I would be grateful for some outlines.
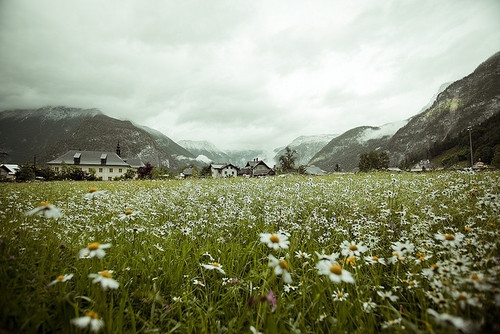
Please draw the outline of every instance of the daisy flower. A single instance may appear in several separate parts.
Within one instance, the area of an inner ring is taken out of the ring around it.
[[[300,251],[295,251],[295,257],[301,259],[308,259],[312,256],[311,255],[305,252],[303,252],[299,250]]]
[[[460,317],[450,315],[446,313],[441,313],[441,314],[434,310],[429,308],[428,310],[427,308],[427,313],[431,315],[439,322],[445,324],[450,324],[452,325],[459,330],[466,332],[470,332],[473,326],[472,326],[471,322],[467,321]]]
[[[84,196],[84,198],[89,199],[91,199],[102,194],[104,194],[108,191],[102,190],[98,190],[98,188],[93,187],[92,186]]]
[[[393,242],[391,246],[393,250],[393,255],[395,252],[398,256],[399,257],[403,258],[407,253],[411,254],[414,250],[414,246],[412,243],[408,242],[403,243],[398,241],[399,242]]]
[[[193,279],[193,284],[196,285],[203,287],[205,287],[205,284],[201,281],[197,279]]]
[[[440,240],[444,246],[449,246],[453,248],[459,246],[462,242],[465,236],[465,235],[461,233],[457,233],[456,235],[443,233],[437,233],[434,235],[435,239]]]
[[[50,286],[51,286],[60,282],[65,282],[71,279],[74,275],[75,274],[66,274],[64,275],[60,275],[54,280],[47,285]]]
[[[367,301],[362,303],[364,313],[370,313],[374,311],[377,306],[377,304],[373,302],[371,298]]]
[[[274,268],[274,272],[277,276],[281,276],[283,277],[283,281],[288,284],[292,283],[291,274],[290,276],[288,263],[282,258],[278,259],[272,255],[269,255],[268,257],[270,261],[269,263],[269,267]]]
[[[393,295],[391,291],[383,292],[385,291],[377,291],[377,293],[382,299],[387,300],[392,302],[396,302],[399,298],[398,296]]]
[[[136,218],[134,217],[140,214],[140,212],[138,211],[134,211],[130,209],[128,209],[123,212],[124,213],[119,214],[118,218],[121,220],[128,219],[134,220],[132,219]]]
[[[347,256],[359,256],[364,252],[368,250],[369,249],[365,246],[364,246],[362,242],[360,242],[357,244],[353,242],[345,241],[344,240],[340,246],[342,250],[341,251],[342,255]]]
[[[261,242],[266,244],[269,248],[271,248],[275,250],[280,249],[278,248],[288,249],[289,245],[288,235],[287,237],[286,235],[279,233],[273,234],[269,233],[260,233],[260,240]]]
[[[338,289],[340,290],[338,290],[332,294],[333,300],[336,301],[345,301],[349,295],[348,293],[344,292],[345,291]]]
[[[99,259],[104,257],[106,253],[106,252],[103,250],[111,247],[110,243],[105,244],[101,244],[97,242],[94,242],[90,244],[85,248],[81,249],[79,252],[79,257],[82,258],[90,258],[95,257],[99,258]]]
[[[324,251],[321,253],[315,252],[318,258],[318,260],[323,261],[336,262],[340,255],[339,253],[325,254]]]
[[[112,289],[116,289],[119,287],[119,283],[111,277],[113,272],[112,270],[105,270],[100,272],[96,274],[93,273],[88,276],[89,278],[93,278],[93,283],[100,283],[103,290],[107,290],[108,288]]]
[[[210,264],[202,264],[203,267],[209,270],[215,270],[225,275],[225,271],[222,269],[222,265],[216,262],[214,262]]]
[[[37,207],[31,210],[26,212],[25,215],[36,215],[47,218],[52,218],[56,219],[61,218],[62,214],[59,208],[56,207],[49,202],[40,202]]]
[[[335,283],[339,283],[343,282],[350,283],[354,283],[354,279],[349,271],[343,270],[341,266],[337,262],[333,263],[329,261],[319,261],[316,266],[319,275],[326,275]]]
[[[368,256],[364,257],[365,261],[369,264],[379,264],[386,265],[385,259],[381,258],[379,258],[376,256]]]
[[[90,326],[90,331],[94,332],[98,332],[104,325],[104,320],[100,319],[98,314],[94,311],[90,311],[85,314],[85,316],[73,319],[71,321],[72,324],[82,329],[84,329]]]

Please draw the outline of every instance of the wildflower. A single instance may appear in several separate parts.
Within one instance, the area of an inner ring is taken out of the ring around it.
[[[322,275],[326,275],[335,283],[339,283],[343,282],[350,283],[354,283],[354,279],[351,274],[351,273],[347,271],[342,269],[342,268],[339,264],[335,262],[333,263],[329,261],[319,261],[316,266],[318,270],[318,274]]]
[[[82,329],[84,329],[90,326],[90,331],[94,332],[98,332],[104,325],[104,320],[100,319],[98,314],[94,311],[90,311],[85,314],[85,316],[73,319],[71,321],[72,324]]]
[[[369,264],[379,264],[386,265],[385,259],[383,258],[379,258],[376,256],[367,256],[363,259]]]
[[[197,279],[193,279],[193,284],[196,285],[203,287],[205,287],[205,284],[201,281]]]
[[[338,289],[334,294],[333,292],[332,296],[335,302],[336,301],[345,301],[349,295],[348,293],[344,292],[345,291]]]
[[[182,298],[180,297],[174,296],[173,298],[172,296],[172,301],[175,302],[182,303]]]
[[[102,190],[98,190],[98,188],[93,187],[92,186],[84,196],[84,198],[89,199],[91,199],[102,194],[106,193],[108,191]]]
[[[468,305],[476,307],[481,306],[481,303],[480,303],[478,298],[467,292],[453,291],[452,290],[452,294],[453,298],[461,308],[463,310],[465,309],[466,305]]]
[[[97,242],[92,242],[94,243],[89,244],[87,248],[84,248],[80,250],[79,255],[80,258],[93,258],[91,257],[103,258],[106,254],[104,250],[111,247],[111,244],[101,244]]]
[[[51,286],[60,282],[65,282],[71,279],[74,275],[75,274],[66,274],[64,275],[60,275],[54,280],[47,285],[50,286]]]
[[[362,242],[356,244],[353,242],[345,241],[344,240],[340,246],[342,250],[341,253],[345,256],[360,256],[360,254],[368,250],[369,249],[365,246],[364,246]]]
[[[139,215],[141,213],[138,211],[134,211],[130,209],[128,209],[119,215],[119,219],[122,220],[127,219],[131,219],[131,220],[135,218],[135,216]]]
[[[461,244],[461,243],[465,236],[461,233],[457,233],[456,235],[450,234],[441,233],[437,233],[434,235],[435,239],[440,240],[444,246],[456,247]]]
[[[312,256],[311,255],[305,252],[303,252],[299,250],[295,252],[295,257],[301,259],[308,259]]]
[[[270,290],[266,297],[266,301],[272,305],[272,311],[274,312],[276,310],[277,306],[277,300],[276,296],[272,290]]]
[[[279,233],[274,234],[266,233],[260,233],[260,240],[262,243],[266,243],[267,246],[275,250],[280,249],[278,248],[288,249],[289,245],[288,235],[287,237],[286,235]]]
[[[386,321],[383,323],[382,324],[382,328],[385,329],[389,328],[395,325],[400,325],[402,320],[402,318],[397,318],[397,319]]]
[[[441,314],[436,311],[432,309],[427,309],[427,313],[431,315],[439,322],[445,324],[451,324],[457,329],[464,332],[471,332],[472,327],[474,327],[470,321],[467,321],[460,317],[450,315],[446,313],[441,313]]]
[[[223,266],[216,262],[214,262],[210,264],[202,264],[203,267],[209,270],[216,270],[221,273],[225,275],[225,271],[221,268]]]
[[[321,253],[315,252],[317,256],[320,261],[328,261],[333,263],[334,261],[335,263],[340,254],[338,253],[333,253],[329,255],[325,254],[324,251]]]
[[[371,297],[370,299],[362,304],[363,306],[363,311],[366,313],[370,313],[374,311],[377,306],[377,304],[373,302],[372,301]]]
[[[399,298],[398,296],[393,295],[391,291],[384,292],[382,291],[377,291],[377,293],[382,299],[387,300],[392,302],[396,302]]]
[[[36,215],[47,218],[52,218],[56,219],[61,218],[62,214],[59,208],[56,207],[49,202],[40,202],[37,207],[25,213],[25,215]]]
[[[254,326],[250,326],[250,330],[252,334],[262,334],[262,332],[258,331]]]
[[[113,272],[112,270],[105,270],[103,271],[97,273],[99,274],[89,274],[88,278],[93,278],[93,283],[100,283],[103,290],[107,290],[108,288],[112,289],[116,289],[119,287],[119,283],[111,277]]]
[[[408,242],[403,243],[399,242],[393,242],[392,245],[393,253],[397,253],[399,257],[403,257],[407,254],[409,253],[409,254],[413,253],[414,249],[414,245],[412,243]]]
[[[283,286],[283,290],[287,293],[289,293],[290,291],[294,291],[299,288],[297,287],[299,286],[294,286],[290,284],[286,284]]]
[[[288,263],[282,258],[278,259],[272,255],[269,255],[268,257],[270,261],[269,264],[270,267],[274,268],[274,273],[279,276],[282,276],[284,282],[289,284],[292,283],[291,274],[290,276]]]

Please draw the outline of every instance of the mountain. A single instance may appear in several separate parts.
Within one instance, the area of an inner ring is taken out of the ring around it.
[[[314,155],[318,152],[328,143],[334,138],[338,136],[337,134],[327,134],[325,135],[301,136],[295,139],[289,144],[287,146],[297,152],[297,159],[294,163],[298,166],[303,165],[307,165]],[[280,157],[285,153],[285,147],[283,148],[276,149],[277,153],[274,157],[274,161],[278,162]]]
[[[180,155],[193,158],[192,154],[159,132],[135,125],[129,121],[124,121],[112,118],[95,109],[85,109],[62,107],[46,107],[33,110],[16,110],[0,112],[0,147],[8,154],[6,161],[19,163],[33,160],[33,156],[37,155],[37,162],[42,164],[72,149],[114,151],[119,141],[121,148],[121,156],[127,158],[138,158],[145,162],[149,162],[154,166],[164,166],[174,169],[182,165],[175,157]]]
[[[362,153],[383,148],[388,142],[393,134],[408,121],[401,121],[386,124],[379,127],[369,126],[362,126],[354,128],[334,138],[318,152],[312,158],[309,162],[309,165],[313,165],[329,172],[334,172],[337,163],[343,171],[350,171],[356,168],[359,162],[359,157]]]
[[[439,94],[430,108],[411,118],[409,122],[394,134],[387,146],[392,164],[398,163],[406,157],[416,152],[429,150],[430,146],[458,136],[458,134],[469,126],[475,127],[500,112],[500,51],[480,65],[469,75],[449,85],[444,91]]]
[[[186,140],[182,140],[177,143],[188,151],[200,161],[203,161],[207,163],[214,162],[229,162],[230,158],[226,153],[219,149],[213,144],[207,141],[198,141]]]

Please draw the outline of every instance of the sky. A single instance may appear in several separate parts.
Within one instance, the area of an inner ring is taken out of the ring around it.
[[[361,125],[377,126],[406,119],[418,113],[430,100],[442,84],[462,79],[489,57],[500,50],[500,0],[399,0],[389,1],[353,0],[345,1],[247,0],[208,1],[136,0],[103,1],[99,0],[14,0],[0,0],[0,110],[44,107],[49,105],[99,109],[109,116],[145,125],[160,131],[173,140],[207,140],[221,149],[256,149],[269,150],[287,145],[295,138],[304,135],[339,134]]]

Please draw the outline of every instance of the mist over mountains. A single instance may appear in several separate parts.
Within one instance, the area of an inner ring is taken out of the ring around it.
[[[123,156],[149,162],[154,166],[164,166],[174,171],[187,165],[203,166],[211,162],[229,162],[242,167],[247,161],[257,158],[263,159],[271,166],[275,165],[287,145],[297,151],[297,165],[313,165],[331,173],[338,163],[344,171],[354,170],[358,164],[360,154],[370,151],[387,151],[391,159],[391,165],[396,166],[404,160],[413,161],[422,158],[431,158],[439,153],[436,148],[443,146],[441,151],[449,150],[460,143],[453,144],[453,140],[459,137],[467,127],[484,127],[487,122],[497,116],[500,110],[500,51],[478,66],[474,72],[460,80],[443,85],[427,106],[413,117],[379,126],[360,126],[339,134],[299,136],[293,141],[271,152],[252,150],[223,151],[208,141],[198,141],[182,140],[177,143],[159,131],[128,121],[113,118],[96,109],[84,109],[62,106],[0,111],[0,163],[21,163],[35,159],[42,164],[72,149],[87,150],[114,151],[119,141]],[[498,143],[496,138],[490,139],[484,144],[494,150]],[[447,142],[446,148],[441,144]]]

